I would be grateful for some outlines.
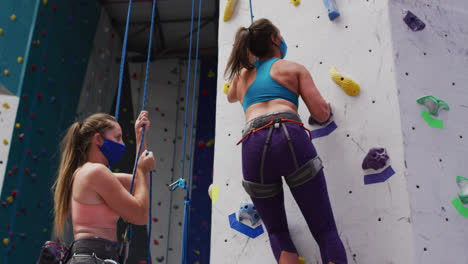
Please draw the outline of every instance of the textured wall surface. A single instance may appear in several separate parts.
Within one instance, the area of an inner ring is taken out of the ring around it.
[[[341,16],[332,22],[322,1],[302,1],[297,7],[288,1],[274,1],[260,0],[252,2],[254,19],[266,17],[278,26],[289,47],[286,59],[303,64],[311,73],[318,88],[325,99],[331,102],[338,128],[326,137],[314,138],[313,142],[324,162],[328,189],[338,229],[347,252],[349,263],[413,263],[413,233],[410,221],[410,212],[404,162],[404,152],[397,87],[395,77],[388,1],[337,1]],[[216,263],[251,263],[253,258],[258,263],[273,263],[274,259],[265,232],[254,240],[230,228],[228,215],[237,212],[241,203],[250,199],[241,186],[242,173],[241,166],[241,148],[234,145],[240,138],[244,120],[242,109],[239,104],[228,104],[226,97],[221,94],[225,81],[222,76],[233,43],[236,30],[241,26],[250,26],[250,14],[248,1],[240,1],[230,21],[224,23],[220,15],[219,41],[218,90],[216,126],[216,140],[214,174],[214,183],[220,187],[219,200],[213,205],[211,262]],[[320,263],[320,253],[288,188],[284,186],[286,208],[291,235],[300,255],[306,259],[306,263]],[[361,162],[371,147],[385,147],[391,158],[390,164],[396,173],[384,182],[364,185],[364,175],[370,173],[361,169]],[[361,92],[356,98],[345,94],[341,88],[331,80],[329,70],[334,66],[346,76],[350,77],[360,84]],[[302,120],[307,120],[309,113],[301,100],[299,110]],[[320,128],[306,125],[313,130]],[[225,7],[224,1],[221,10]]]
[[[16,28],[16,30],[33,31],[31,40],[24,39],[15,43],[19,46],[26,46],[30,49],[23,62],[25,66],[23,82],[16,92],[19,96],[18,109],[9,126],[13,128],[8,159],[2,166],[6,166],[1,195],[2,206],[0,210],[0,236],[3,242],[0,249],[1,263],[33,263],[38,257],[42,243],[50,238],[53,219],[50,210],[52,206],[50,189],[55,178],[58,161],[58,144],[64,130],[73,122],[83,81],[100,11],[99,4],[82,1],[47,3],[47,1],[37,1],[36,13],[30,14],[36,20],[31,24],[31,17],[25,17],[30,5],[15,3],[11,12],[18,13],[16,22],[34,26],[27,28]],[[18,53],[7,53],[11,61],[18,59]],[[20,73],[15,71],[13,77]]]
[[[464,245],[468,234],[467,219],[456,210],[451,202],[457,195],[458,189],[455,179],[457,175],[468,177],[467,155],[468,151],[468,91],[466,85],[468,81],[468,2],[460,0],[442,1],[406,1],[390,1],[390,8],[395,64],[395,71],[399,92],[402,128],[404,139],[409,196],[414,235],[415,263],[468,263],[468,254]],[[417,104],[416,99],[428,95],[433,95],[445,101],[450,107],[449,111],[442,110],[436,119],[444,121],[444,129],[430,127],[421,116],[424,106]],[[422,31],[412,32],[403,20],[403,9],[409,9],[427,25]],[[467,205],[464,210],[468,211]]]

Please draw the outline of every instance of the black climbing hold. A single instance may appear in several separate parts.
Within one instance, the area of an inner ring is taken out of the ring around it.
[[[421,20],[414,14],[411,11],[407,10],[404,19],[403,19],[406,24],[414,31],[419,31],[424,29],[425,27],[425,23]]]

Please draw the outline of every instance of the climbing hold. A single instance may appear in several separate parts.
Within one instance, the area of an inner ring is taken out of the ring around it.
[[[323,0],[324,3],[328,11],[328,16],[330,20],[333,20],[340,16],[340,14],[337,7],[336,2],[335,0]]]
[[[211,184],[208,189],[208,193],[211,200],[212,198],[212,204],[213,204],[217,201],[219,194],[219,186]]]
[[[137,74],[135,73],[133,73],[132,78],[132,79],[137,80],[138,80]]]
[[[56,100],[55,96],[52,96],[50,99],[50,103],[54,103]]]
[[[43,30],[42,33],[42,37],[46,37],[46,30]]]
[[[203,96],[205,97],[209,95],[209,92],[207,90],[203,90],[202,93]]]
[[[24,138],[24,133],[22,133],[18,135],[18,139],[21,140]]]
[[[18,129],[20,128],[20,123],[16,123],[15,127]]]
[[[10,16],[11,21],[15,21],[17,17],[15,16],[17,15],[13,14]]]
[[[16,198],[18,191],[16,190],[12,190],[11,195],[13,198]]]
[[[375,170],[378,170],[384,167],[385,167],[386,164],[389,158],[389,157],[385,148],[371,148],[368,153],[365,157],[362,163],[362,169],[366,170],[371,168]]]
[[[17,60],[18,63],[22,63],[23,62],[23,58],[22,57],[18,57]]]
[[[43,5],[47,5],[48,1],[49,0],[43,0]]]
[[[347,94],[351,96],[357,96],[360,91],[360,86],[356,82],[351,79],[344,76],[337,71],[336,67],[331,67],[330,72],[332,78],[345,92]]]
[[[9,76],[10,73],[8,69],[6,69],[5,68],[4,73],[5,76]]]
[[[304,258],[302,257],[298,257],[299,259],[299,263],[301,264],[305,264],[306,263]]]
[[[239,0],[227,0],[226,7],[225,5],[224,18],[224,22],[229,21],[232,16],[236,8],[238,1]]]
[[[200,141],[199,144],[199,148],[201,148],[205,147],[205,142],[204,141]]]
[[[12,203],[13,202],[13,198],[14,197],[11,196],[7,197],[7,201],[8,203]]]
[[[456,182],[459,189],[458,196],[460,200],[464,205],[468,204],[468,179],[464,177],[460,176],[457,176],[456,178]]]
[[[227,94],[229,90],[229,88],[231,84],[232,83],[225,83],[224,85],[224,89],[223,90],[225,94]]]
[[[2,201],[1,205],[2,203],[2,207],[6,208],[7,204],[6,202]]]
[[[403,19],[406,24],[414,31],[419,31],[424,29],[425,27],[425,23],[409,10],[404,10],[405,17]]]
[[[2,106],[6,109],[10,109],[10,107],[8,103],[4,103]]]
[[[29,168],[25,168],[25,173],[29,175],[30,173],[30,169]]]
[[[294,6],[298,6],[300,4],[300,0],[290,0],[290,1]]]
[[[421,113],[421,115],[427,123],[430,126],[435,128],[444,129],[443,122],[444,121],[432,118],[430,114],[425,110]]]
[[[260,217],[254,205],[250,203],[246,202],[243,202],[240,207],[239,214],[239,221],[243,221],[244,219],[249,220],[250,220],[252,226],[254,226],[260,221]]]
[[[42,97],[42,95],[39,91],[37,94],[37,97],[38,101],[41,101]]]
[[[209,74],[208,72],[208,77],[211,78],[215,77],[215,75],[214,71],[210,69]]]
[[[33,121],[35,118],[35,114],[32,112],[31,111],[30,117]]]
[[[208,147],[211,147],[214,143],[214,138],[212,139],[206,143],[207,148]]]
[[[0,35],[3,35],[3,30],[4,29],[0,28]]]
[[[6,247],[9,243],[9,239],[8,238],[4,238],[3,241],[3,242]]]
[[[448,104],[444,101],[438,98],[431,95],[427,96],[425,96],[418,99],[417,101],[420,105],[424,105],[426,107],[430,114],[437,117],[439,115],[439,111],[442,110],[450,110],[450,108]]]

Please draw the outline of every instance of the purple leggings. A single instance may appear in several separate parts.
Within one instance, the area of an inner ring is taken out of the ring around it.
[[[328,195],[324,174],[322,168],[314,178],[301,185],[290,189],[308,225],[310,231],[319,246],[323,263],[347,264],[346,252],[338,234]],[[269,198],[251,198],[267,230],[274,255],[278,261],[282,251],[298,253],[290,237],[284,205],[284,195],[282,191],[278,194]],[[288,175],[294,172],[296,168],[289,144],[282,126],[274,128],[266,154],[264,164],[264,184],[272,184],[281,181],[281,176]],[[242,145],[242,162],[244,179],[251,182],[260,183],[261,160],[266,139],[270,128],[266,128],[251,134],[245,139]],[[291,139],[299,167],[318,155],[308,135],[301,126],[287,122],[286,126]]]

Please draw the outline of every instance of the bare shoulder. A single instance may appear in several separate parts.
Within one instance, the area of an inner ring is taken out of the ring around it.
[[[290,73],[294,73],[298,74],[304,71],[304,70],[307,71],[305,67],[301,64],[292,61],[281,59],[282,60],[278,60],[277,64],[279,69],[280,70],[284,72]]]
[[[105,165],[98,163],[87,163],[76,173],[78,174],[74,178],[84,183],[92,183],[90,182],[96,183],[96,180],[104,180],[108,175],[112,175],[110,171]]]

